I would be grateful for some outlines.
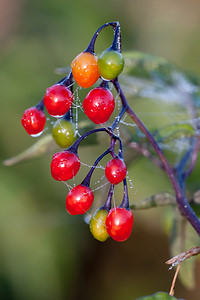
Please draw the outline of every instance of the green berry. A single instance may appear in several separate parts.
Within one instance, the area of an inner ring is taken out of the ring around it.
[[[91,217],[89,225],[90,225],[90,230],[94,238],[102,242],[106,241],[109,236],[109,235],[107,232],[105,225],[106,218],[108,213],[108,211],[104,209],[97,209],[92,217]]]
[[[64,119],[58,119],[54,124],[52,130],[52,135],[55,141],[60,147],[67,148],[73,144],[75,140],[75,132],[73,124],[69,121]]]
[[[115,78],[122,72],[124,65],[124,59],[121,53],[117,51],[107,49],[103,52],[102,53],[98,59],[98,66],[100,75],[103,79],[107,80],[111,80]]]

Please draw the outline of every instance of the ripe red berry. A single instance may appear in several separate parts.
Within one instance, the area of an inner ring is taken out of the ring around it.
[[[119,158],[112,158],[107,164],[105,170],[105,174],[109,182],[110,182],[113,184],[117,184],[121,182],[126,177],[127,169],[126,165],[123,160],[122,160]]]
[[[83,102],[83,108],[85,113],[91,121],[92,121],[96,124],[105,123],[110,117],[113,111],[115,106],[115,102],[114,97],[110,90],[106,88],[101,87],[97,87],[90,91],[87,95]]]
[[[124,241],[128,239],[131,233],[133,224],[133,215],[131,210],[125,208],[115,207],[117,208],[112,208],[108,213],[106,220],[106,228],[109,235],[115,240],[120,242]]]
[[[72,215],[83,214],[90,208],[93,202],[94,198],[94,196],[90,188],[86,186],[83,185],[79,185],[75,187],[68,193],[66,200],[66,209],[68,212],[68,213]]]
[[[63,86],[59,84],[55,84],[47,89],[44,98],[43,97],[44,104],[49,114],[54,117],[60,117],[64,115],[71,108],[73,100],[73,95],[71,91],[65,86]]]
[[[54,154],[52,159],[51,166],[51,174],[54,179],[60,181],[66,181],[72,178],[76,175],[79,170],[80,166],[80,161],[77,155],[76,154],[65,150]]]
[[[36,136],[40,136],[38,135],[42,134],[45,124],[46,120],[45,115],[43,112],[44,111],[39,110],[35,107],[30,107],[32,108],[28,108],[24,113],[21,119],[21,122],[23,126],[29,135]]]
[[[99,77],[99,73],[97,61],[98,60],[97,56],[91,53],[87,52],[82,52],[73,60],[71,64],[72,72],[74,78],[78,85],[84,88],[86,88],[90,87],[97,81]]]

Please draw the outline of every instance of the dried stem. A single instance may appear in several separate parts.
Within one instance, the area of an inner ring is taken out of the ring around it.
[[[185,252],[183,252],[167,261],[166,260],[166,264],[171,265],[170,269],[171,268],[172,268],[178,264],[179,264],[185,260],[191,258],[189,257],[194,256],[200,254],[200,246],[195,246],[197,247],[194,247]]]
[[[170,296],[174,296],[174,290],[176,281],[178,274],[181,264],[179,264],[176,270],[172,283],[169,294]]]

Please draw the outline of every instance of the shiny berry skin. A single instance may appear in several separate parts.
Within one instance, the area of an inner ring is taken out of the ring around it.
[[[109,235],[107,232],[105,224],[106,218],[108,214],[108,211],[104,209],[97,209],[91,218],[89,223],[90,229],[91,232],[94,238],[102,242],[106,241],[109,237]]]
[[[71,108],[73,101],[73,95],[71,91],[65,86],[63,86],[59,84],[55,84],[47,89],[44,98],[43,97],[44,104],[49,114],[54,117],[61,117]]]
[[[88,88],[92,86],[98,79],[99,77],[99,73],[97,61],[98,60],[97,56],[91,53],[87,52],[82,52],[73,60],[71,64],[72,72],[74,78],[78,85],[84,88]]]
[[[121,53],[117,51],[111,50],[105,50],[100,56],[98,60],[98,66],[100,75],[103,79],[107,80],[111,80],[115,78],[122,72],[124,65],[124,59]]]
[[[109,182],[116,185],[117,184],[118,184],[126,177],[127,169],[126,165],[123,160],[122,160],[119,158],[112,158],[107,164],[105,170],[105,174]]]
[[[39,110],[35,107],[30,107],[32,108],[28,108],[24,113],[21,119],[21,122],[24,128],[30,136],[38,136],[41,134],[42,134],[45,124],[46,120],[45,115],[43,112],[44,111]]]
[[[66,181],[72,178],[76,175],[79,170],[80,166],[80,161],[77,155],[76,154],[65,150],[54,154],[52,159],[51,166],[51,174],[54,179],[60,181]]]
[[[83,102],[83,106],[84,112],[88,117],[88,118],[96,124],[101,124],[107,122],[109,119],[114,110],[115,106],[115,102],[114,97],[110,90],[106,88],[101,87],[97,87],[90,91],[87,95]]]
[[[75,140],[75,130],[72,122],[69,121],[64,119],[58,119],[54,124],[52,130],[52,135],[55,141],[60,147],[67,148],[73,144]]]
[[[75,187],[68,193],[66,200],[66,209],[68,212],[68,213],[72,215],[83,214],[88,211],[92,204],[94,199],[94,196],[90,188],[86,186],[82,185],[79,185]]]
[[[120,242],[124,241],[128,239],[131,233],[133,224],[133,215],[131,210],[124,208],[116,207],[111,209],[108,213],[106,220],[106,228],[109,235],[115,240]]]

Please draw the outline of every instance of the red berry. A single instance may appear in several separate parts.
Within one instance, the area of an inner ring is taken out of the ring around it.
[[[79,170],[80,166],[80,161],[77,155],[71,152],[67,151],[60,151],[62,152],[55,153],[53,156],[51,164],[51,174],[54,179],[60,181],[66,181],[72,178],[76,175]]]
[[[85,113],[91,121],[92,121],[96,124],[105,123],[110,117],[113,111],[115,106],[115,102],[114,97],[110,90],[106,88],[101,87],[97,87],[90,91],[87,95],[83,102],[83,108]]]
[[[59,84],[55,84],[47,89],[44,98],[43,97],[44,104],[49,114],[54,117],[60,117],[64,115],[71,108],[73,100],[73,95],[71,91],[65,86],[63,86]]]
[[[113,184],[117,184],[121,182],[125,177],[127,172],[127,168],[125,163],[124,162],[124,161],[119,158],[112,158],[107,164],[105,170],[105,174],[109,182],[110,182]]]
[[[39,136],[43,131],[45,124],[46,120],[45,115],[43,112],[44,111],[39,110],[35,107],[30,107],[32,108],[28,108],[24,113],[21,119],[21,122],[23,126],[29,135],[35,136]]]
[[[68,213],[72,215],[83,214],[90,208],[93,202],[94,198],[94,196],[90,188],[86,186],[83,185],[79,185],[75,187],[68,193],[66,200],[66,209],[68,212]]]
[[[108,234],[115,240],[120,242],[124,241],[128,239],[131,233],[133,224],[133,215],[131,210],[125,208],[115,207],[117,208],[112,208],[108,213],[106,220],[106,226]]]

